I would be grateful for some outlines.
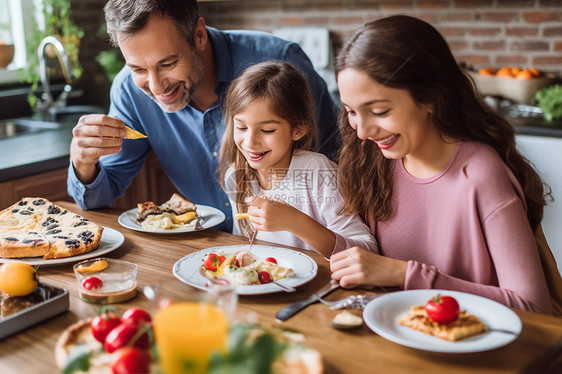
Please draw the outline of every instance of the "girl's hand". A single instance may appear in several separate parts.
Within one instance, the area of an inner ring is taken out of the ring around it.
[[[359,247],[353,247],[343,251],[339,252],[331,256],[330,263],[330,268],[332,272],[332,278],[339,281],[340,285],[345,288],[349,288],[368,285],[392,287],[396,286],[404,288],[404,280],[407,268],[407,262],[383,256],[370,252]]]
[[[301,214],[298,210],[281,200],[277,199],[269,198],[262,196],[257,196],[250,204],[248,211],[250,216],[250,220],[254,228],[259,231],[291,231],[290,226],[291,222],[293,222],[296,215]]]

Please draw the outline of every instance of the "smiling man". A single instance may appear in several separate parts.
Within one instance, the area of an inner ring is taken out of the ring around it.
[[[217,181],[218,155],[224,130],[222,103],[230,82],[249,66],[262,61],[277,60],[290,62],[305,74],[311,87],[316,106],[316,115],[322,139],[319,151],[333,157],[338,136],[336,108],[323,80],[314,70],[308,58],[297,44],[288,42],[263,32],[247,31],[222,31],[206,26],[204,19],[199,16],[196,0],[109,0],[105,7],[107,27],[112,43],[119,47],[126,61],[126,65],[112,83],[109,115],[88,115],[81,118],[73,131],[68,184],[68,192],[82,208],[90,209],[109,205],[124,192],[140,169],[150,151],[154,151],[167,175],[181,193],[192,201],[221,209],[228,216],[221,229],[230,232],[232,224],[231,210],[228,199]],[[148,137],[136,140],[125,139],[125,124]]]

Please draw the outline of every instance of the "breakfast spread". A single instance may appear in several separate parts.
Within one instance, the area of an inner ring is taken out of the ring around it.
[[[152,326],[153,322],[151,315],[143,309],[131,308],[119,316],[111,310],[103,312],[93,318],[81,320],[69,326],[60,336],[55,347],[55,359],[58,367],[66,372],[97,373],[160,373],[159,361],[152,355],[156,352]],[[272,374],[292,373],[305,374],[320,374],[324,372],[322,357],[319,352],[306,346],[304,336],[300,333],[279,328],[256,325],[237,324],[230,328],[228,349],[220,354],[216,352],[210,364],[209,372],[239,372],[240,368],[251,367],[258,356],[261,360],[261,365],[267,365]],[[269,352],[269,348],[275,349],[274,355]],[[270,342],[264,345],[264,341]]]
[[[488,328],[475,315],[469,314],[465,311],[460,309],[457,301],[451,297],[438,295],[428,301],[425,306],[421,305],[416,305],[412,306],[410,311],[405,314],[398,319],[399,324],[448,341],[457,341],[485,332]]]
[[[171,198],[160,206],[151,201],[144,202],[137,205],[138,208],[136,222],[145,229],[176,229],[181,227],[194,226],[197,221],[197,209],[196,205],[178,193],[174,193]]]
[[[219,277],[223,277],[238,285],[254,285],[265,284],[285,278],[294,276],[294,271],[290,268],[277,265],[276,259],[272,257],[268,257],[264,259],[259,259],[253,254],[245,250],[242,250],[228,257],[224,256],[220,251],[215,253],[210,253],[205,256],[200,270],[202,275],[209,279],[213,279]]]
[[[43,198],[23,198],[18,202],[0,212],[0,257],[7,258],[18,258],[43,256],[43,259],[51,259],[75,256],[89,252],[97,248],[100,242],[103,229],[98,225],[79,215],[71,212]]]

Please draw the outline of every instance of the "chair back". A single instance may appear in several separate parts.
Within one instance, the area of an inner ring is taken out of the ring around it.
[[[537,244],[540,258],[551,299],[553,316],[562,317],[562,278],[559,271],[554,257],[544,234],[541,226],[539,225],[535,232],[535,237]]]

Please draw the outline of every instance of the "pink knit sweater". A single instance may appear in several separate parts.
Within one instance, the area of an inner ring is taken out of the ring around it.
[[[480,143],[467,142],[461,144],[445,169],[439,174],[427,179],[419,179],[407,173],[401,160],[394,162],[394,190],[392,198],[393,215],[383,222],[371,222],[369,226],[377,239],[382,255],[408,261],[405,289],[439,288],[466,292],[490,298],[508,306],[543,313],[551,313],[550,299],[532,230],[526,217],[526,205],[521,187],[513,174],[493,149]]]

